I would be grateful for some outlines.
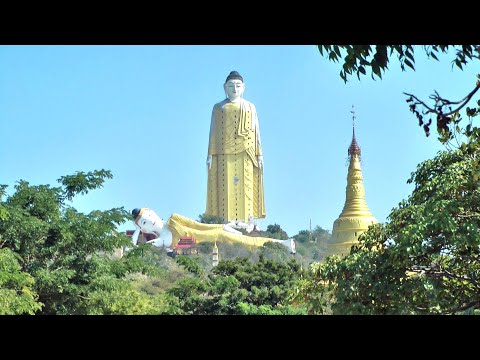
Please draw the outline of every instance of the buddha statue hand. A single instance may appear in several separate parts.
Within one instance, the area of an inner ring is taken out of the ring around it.
[[[257,157],[258,163],[259,168],[263,168],[263,157],[264,156],[260,155]]]
[[[211,169],[212,161],[212,155],[208,155],[206,163],[208,167],[209,171]]]
[[[151,240],[150,240],[145,243],[150,244],[152,244],[157,247],[161,247],[163,246],[163,242],[160,240],[163,240],[159,237],[156,238]]]

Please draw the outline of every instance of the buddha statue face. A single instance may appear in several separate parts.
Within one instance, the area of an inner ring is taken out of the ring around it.
[[[244,91],[245,87],[243,82],[241,80],[237,79],[230,79],[224,84],[224,88],[226,93],[228,97],[231,101],[235,101],[239,99],[242,95]]]
[[[163,222],[161,218],[153,211],[147,208],[143,208],[135,222],[140,228],[142,232],[147,233],[154,234],[158,234],[160,230],[161,230],[163,226]]]

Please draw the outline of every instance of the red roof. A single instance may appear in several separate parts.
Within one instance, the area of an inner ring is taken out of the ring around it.
[[[196,239],[194,237],[186,236],[182,236],[184,237],[180,237],[177,245],[187,245],[191,246],[196,244]]]
[[[188,244],[182,245],[184,244],[179,244],[174,247],[177,249],[181,249],[192,248],[192,244]]]

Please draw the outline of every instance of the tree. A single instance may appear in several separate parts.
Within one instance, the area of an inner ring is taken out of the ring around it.
[[[277,239],[284,240],[288,239],[288,234],[282,229],[280,225],[276,224],[272,224],[274,225],[269,225],[268,224],[267,229],[264,233],[263,231],[261,236],[271,238]]]
[[[340,76],[346,83],[349,76],[355,72],[359,80],[362,75],[366,75],[366,69],[370,68],[372,80],[375,76],[381,79],[384,72],[388,69],[388,65],[391,57],[397,55],[402,70],[405,72],[406,66],[414,70],[415,59],[414,55],[415,47],[411,45],[317,45],[321,55],[327,57],[330,61],[338,62],[340,58],[343,58],[342,70],[340,72]],[[423,48],[428,57],[438,61],[437,55],[441,52],[446,53],[452,48],[455,52],[455,57],[451,63],[461,69],[471,61],[475,59],[480,59],[480,46],[476,45],[463,45],[459,46],[451,45],[424,45]]]
[[[22,259],[8,248],[0,248],[0,315],[33,314],[41,309],[42,305],[38,300],[38,296],[33,288],[34,280],[28,273],[21,271],[21,267],[19,263]]]
[[[296,247],[297,253],[312,260],[317,260],[315,261],[323,260],[327,250],[327,243],[331,237],[330,231],[324,229],[317,225],[310,234],[310,230],[302,230],[297,234],[293,236],[296,242]]]
[[[1,202],[0,205],[0,221],[5,221],[8,215],[7,211],[5,207]],[[7,186],[5,185],[0,185],[0,201],[5,195]]]
[[[176,257],[176,261],[179,265],[183,266],[186,270],[195,275],[201,277],[205,275],[204,271],[202,267],[196,258],[185,255],[180,255]]]
[[[221,224],[225,223],[224,219],[220,216],[212,215],[200,214],[199,217],[199,222],[203,223],[212,224]]]
[[[353,247],[350,254],[342,259],[335,256],[327,258],[327,263],[315,265],[313,269],[314,280],[303,283],[299,295],[308,305],[310,310],[322,311],[320,304],[326,305],[325,299],[318,296],[312,299],[311,292],[314,288],[317,295],[333,291],[334,298],[332,306],[333,313],[340,314],[452,314],[480,309],[480,214],[477,207],[480,202],[480,184],[478,180],[480,154],[475,144],[469,144],[460,149],[440,152],[434,159],[420,163],[408,182],[415,184],[415,188],[407,200],[403,200],[390,214],[388,223],[375,225],[360,237],[358,246]]]
[[[2,241],[0,247],[9,249],[20,257],[21,271],[27,273],[36,280],[32,288],[38,295],[38,301],[43,304],[42,314],[73,314],[79,311],[80,299],[88,297],[89,286],[103,271],[104,263],[107,259],[99,260],[98,255],[112,252],[117,248],[129,245],[130,241],[124,234],[117,233],[116,227],[130,218],[129,213],[122,208],[116,208],[105,211],[93,211],[87,215],[80,213],[66,203],[78,194],[85,194],[92,190],[103,186],[104,180],[113,177],[109,171],[101,170],[87,173],[78,172],[74,175],[62,177],[57,181],[63,185],[55,188],[48,185],[31,186],[27,181],[21,180],[15,185],[15,192],[0,204],[6,215],[0,223],[0,237]],[[2,186],[3,195],[6,187]]]
[[[292,255],[290,253],[287,247],[282,244],[275,242],[265,242],[263,246],[258,249],[260,255],[268,259],[280,262],[288,262]]]
[[[428,105],[412,94],[406,94],[410,110],[414,113],[427,136],[430,132],[430,126],[435,118],[440,141],[447,146],[447,150],[420,164],[408,181],[416,186],[411,196],[391,212],[388,223],[374,226],[360,236],[358,246],[353,247],[350,254],[344,258],[334,256],[327,258],[326,263],[313,265],[312,272],[315,280],[302,282],[295,300],[307,302],[310,312],[321,312],[331,302],[333,313],[390,314],[429,314],[433,313],[448,314],[463,312],[473,313],[479,309],[479,251],[480,247],[478,202],[479,198],[480,129],[473,124],[473,118],[479,114],[479,109],[465,107],[480,88],[479,80],[475,88],[459,101],[451,101],[443,98],[436,92],[430,97],[434,104]],[[414,49],[412,45],[399,46],[393,45],[375,46],[375,52],[372,46],[328,46],[318,46],[322,55],[328,54],[329,60],[338,61],[343,51],[347,52],[340,76],[345,80],[353,73],[365,75],[368,66],[378,78],[388,67],[388,60],[394,53],[398,56],[403,71],[406,66],[414,69]],[[433,45],[424,47],[426,54],[437,61],[436,53],[453,49],[457,52],[452,65],[461,68],[469,62],[480,58],[480,46],[447,46]],[[461,126],[461,113],[462,108],[469,119],[469,124]]]
[[[292,260],[286,263],[269,260],[260,254],[259,262],[253,263],[245,258],[238,258],[231,260],[221,260],[218,264],[206,278],[191,277],[178,281],[177,286],[168,291],[176,297],[181,308],[185,314],[231,315],[236,314],[295,314],[304,313],[304,309],[300,307],[292,307],[287,302],[290,290],[304,273],[299,264]]]
[[[334,45],[319,45],[318,47],[321,55],[326,57],[330,60],[336,62],[343,58],[342,70],[340,72],[340,76],[346,83],[349,76],[356,74],[358,79],[367,73],[366,69],[370,68],[372,78],[377,77],[381,79],[382,75],[388,68],[389,61],[392,56],[397,55],[402,71],[407,66],[414,70],[415,57],[414,55],[415,47],[411,45],[344,45],[340,46]],[[461,116],[460,111],[465,107],[480,88],[480,75],[477,75],[478,79],[476,86],[459,101],[452,101],[444,98],[436,92],[429,98],[435,102],[430,106],[414,95],[405,93],[410,109],[418,119],[419,125],[425,132],[426,136],[430,136],[430,127],[434,119],[439,136],[439,140],[443,143],[451,145],[453,140],[462,135],[478,137],[479,129],[472,126],[471,118],[479,113],[479,108],[465,108],[465,114],[470,120],[468,125],[460,128]],[[474,45],[425,45],[423,48],[428,57],[438,61],[437,53],[446,53],[451,49],[456,53],[451,65],[461,69],[471,61],[480,59],[480,45]],[[480,101],[476,104],[480,107]]]
[[[174,299],[165,292],[154,294],[148,294],[135,288],[134,283],[123,278],[119,279],[110,274],[106,274],[102,276],[98,276],[90,283],[88,295],[81,302],[79,313],[91,315],[146,315],[155,314],[159,315],[168,314],[175,314],[180,312],[179,308],[173,305]]]
[[[168,294],[165,290],[173,286],[175,271],[163,269],[161,265],[162,258],[167,258],[165,253],[159,251],[147,244],[142,244],[126,253],[121,259],[109,259],[105,257],[97,257],[96,260],[99,264],[97,271],[85,289],[85,295],[80,298],[76,313],[83,314],[108,315],[112,314],[121,315],[174,314],[182,313],[175,298]]]
[[[300,230],[298,234],[293,236],[293,237],[297,243],[307,243],[310,239],[310,231],[308,230]]]

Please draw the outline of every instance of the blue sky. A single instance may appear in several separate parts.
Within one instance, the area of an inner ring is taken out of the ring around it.
[[[478,66],[470,65],[463,72],[449,64],[452,56],[442,55],[439,62],[427,60],[420,46],[416,48],[416,71],[402,72],[395,60],[382,80],[373,81],[369,75],[359,81],[353,76],[346,85],[339,76],[340,65],[323,58],[315,45],[248,45],[68,46],[38,46],[0,46],[0,184],[8,184],[10,194],[16,181],[23,179],[33,185],[48,184],[57,186],[56,178],[80,171],[111,170],[114,178],[106,181],[104,187],[77,198],[71,204],[84,213],[97,209],[104,210],[122,206],[130,212],[133,208],[149,207],[166,219],[174,212],[196,219],[205,211],[207,173],[206,161],[211,111],[214,104],[224,99],[223,83],[230,70],[237,70],[244,77],[246,88],[244,97],[255,104],[258,112],[264,158],[264,181],[267,218],[259,221],[261,229],[277,222],[291,237],[311,224],[330,230],[344,205],[347,168],[347,151],[352,135],[351,108],[355,107],[357,140],[362,150],[362,166],[368,206],[379,222],[385,222],[392,208],[411,193],[413,185],[405,183],[418,163],[432,157],[443,148],[436,139],[435,130],[428,139],[409,110],[402,92],[411,92],[425,100],[435,89],[444,97],[459,99],[474,87]],[[134,229],[132,222],[121,225],[120,230]]]

